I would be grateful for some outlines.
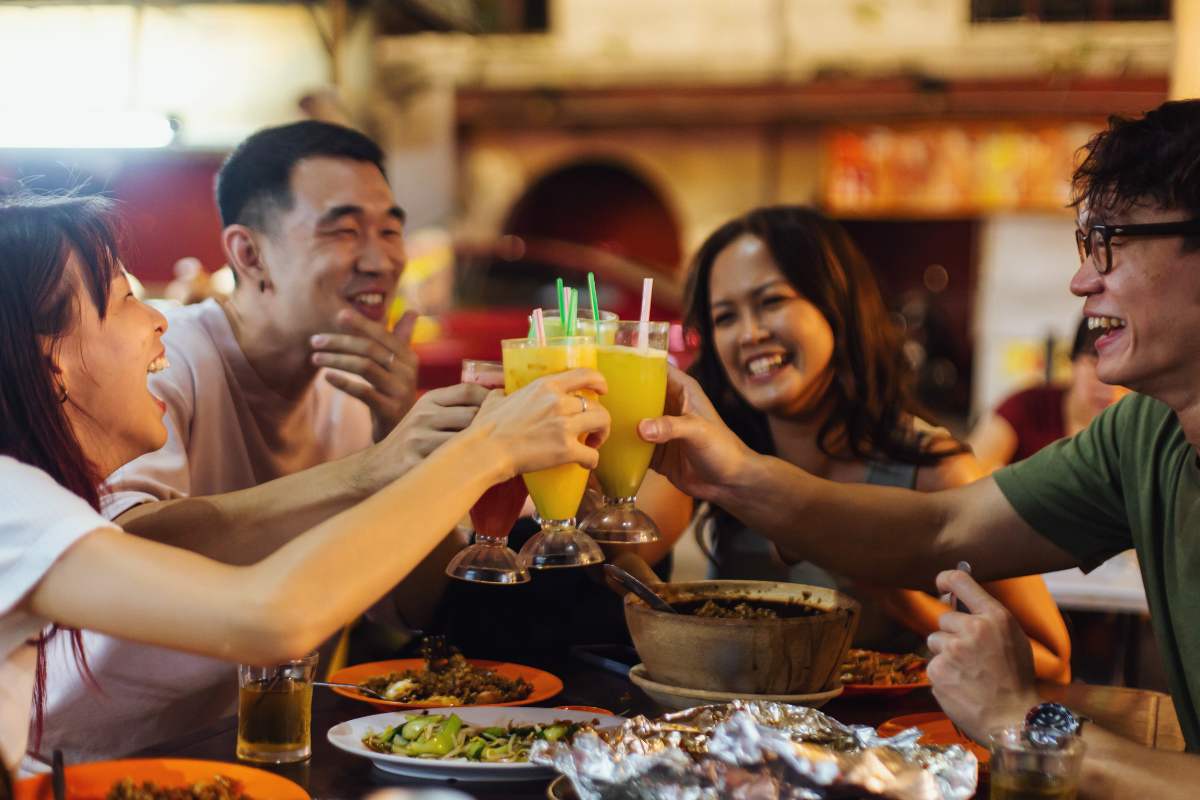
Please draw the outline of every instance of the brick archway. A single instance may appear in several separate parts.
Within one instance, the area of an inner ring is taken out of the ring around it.
[[[502,232],[530,238],[558,239],[601,249],[673,274],[681,264],[680,229],[675,216],[659,192],[649,183],[624,164],[614,160],[590,159],[571,163],[548,172],[532,183],[514,205]]]

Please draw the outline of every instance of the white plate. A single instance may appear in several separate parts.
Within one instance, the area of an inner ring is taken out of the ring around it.
[[[336,747],[349,753],[370,759],[378,769],[397,774],[418,778],[469,781],[523,781],[552,776],[555,771],[551,768],[530,763],[485,763],[459,759],[427,759],[380,753],[367,748],[361,741],[369,729],[378,732],[406,717],[418,715],[422,712],[410,710],[368,716],[341,723],[329,729],[327,739]],[[547,724],[556,721],[588,722],[597,721],[597,727],[603,728],[622,724],[625,718],[583,712],[544,708],[494,707],[480,706],[428,710],[428,714],[443,716],[455,714],[467,725],[481,726],[506,725],[510,722]]]
[[[650,678],[644,664],[639,663],[630,670],[629,679],[658,704],[669,710],[684,710],[703,705],[727,703],[735,699],[770,701],[817,708],[843,692],[843,687],[840,683],[834,689],[808,694],[757,694],[722,692],[676,687],[656,682]]]

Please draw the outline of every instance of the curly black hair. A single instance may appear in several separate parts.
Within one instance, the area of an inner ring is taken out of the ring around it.
[[[1193,214],[1200,214],[1200,100],[1167,102],[1138,118],[1111,116],[1107,128],[1093,136],[1081,151],[1083,158],[1073,175],[1071,205],[1088,209],[1092,215],[1103,218],[1121,214],[1139,201],[1150,200],[1162,208],[1185,210]],[[1200,249],[1200,237],[1188,237],[1183,244],[1188,249]]]

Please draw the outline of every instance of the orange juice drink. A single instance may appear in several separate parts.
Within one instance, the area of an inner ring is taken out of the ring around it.
[[[591,309],[581,309],[577,315],[576,324],[576,335],[594,338],[598,344],[613,344],[615,328],[618,318],[617,313],[604,310],[600,311],[600,319],[599,323],[591,318]],[[557,310],[543,308],[544,330],[546,337],[563,337],[562,323]]]
[[[506,340],[502,343],[505,390],[506,394],[512,394],[537,378],[577,368],[597,368],[597,356],[594,340],[589,337],[547,338],[545,345],[540,345],[534,340],[520,339]],[[539,516],[546,520],[566,520],[574,518],[585,490],[589,471],[577,464],[572,463],[522,475]],[[585,391],[584,396],[591,402],[597,401],[594,393]]]
[[[644,350],[622,345],[607,345],[597,348],[597,367],[608,383],[608,393],[599,400],[610,413],[612,424],[609,437],[599,450],[600,458],[596,472],[606,496],[613,498],[630,498],[635,496],[643,480],[653,455],[654,445],[643,441],[637,433],[637,424],[644,419],[661,416],[664,408],[667,379],[667,350],[648,347]]]

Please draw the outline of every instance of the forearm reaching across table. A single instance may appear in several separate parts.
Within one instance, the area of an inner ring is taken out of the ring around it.
[[[668,415],[643,422],[639,430],[644,439],[659,444],[654,467],[690,496],[716,503],[771,540],[786,560],[809,560],[834,571],[871,583],[930,589],[938,572],[962,560],[969,561],[984,581],[1073,567],[1076,560],[1026,525],[990,477],[960,488],[928,493],[890,487],[840,483],[819,479],[780,459],[755,453],[727,428],[694,380],[672,369],[668,394]]]
[[[351,456],[241,490],[203,497],[188,497],[144,503],[128,509],[115,520],[126,532],[193,551],[225,563],[240,565],[255,563],[301,532],[358,503],[399,476],[404,475],[458,431],[470,425],[487,392],[482,387],[464,384],[428,392],[384,441]]]

